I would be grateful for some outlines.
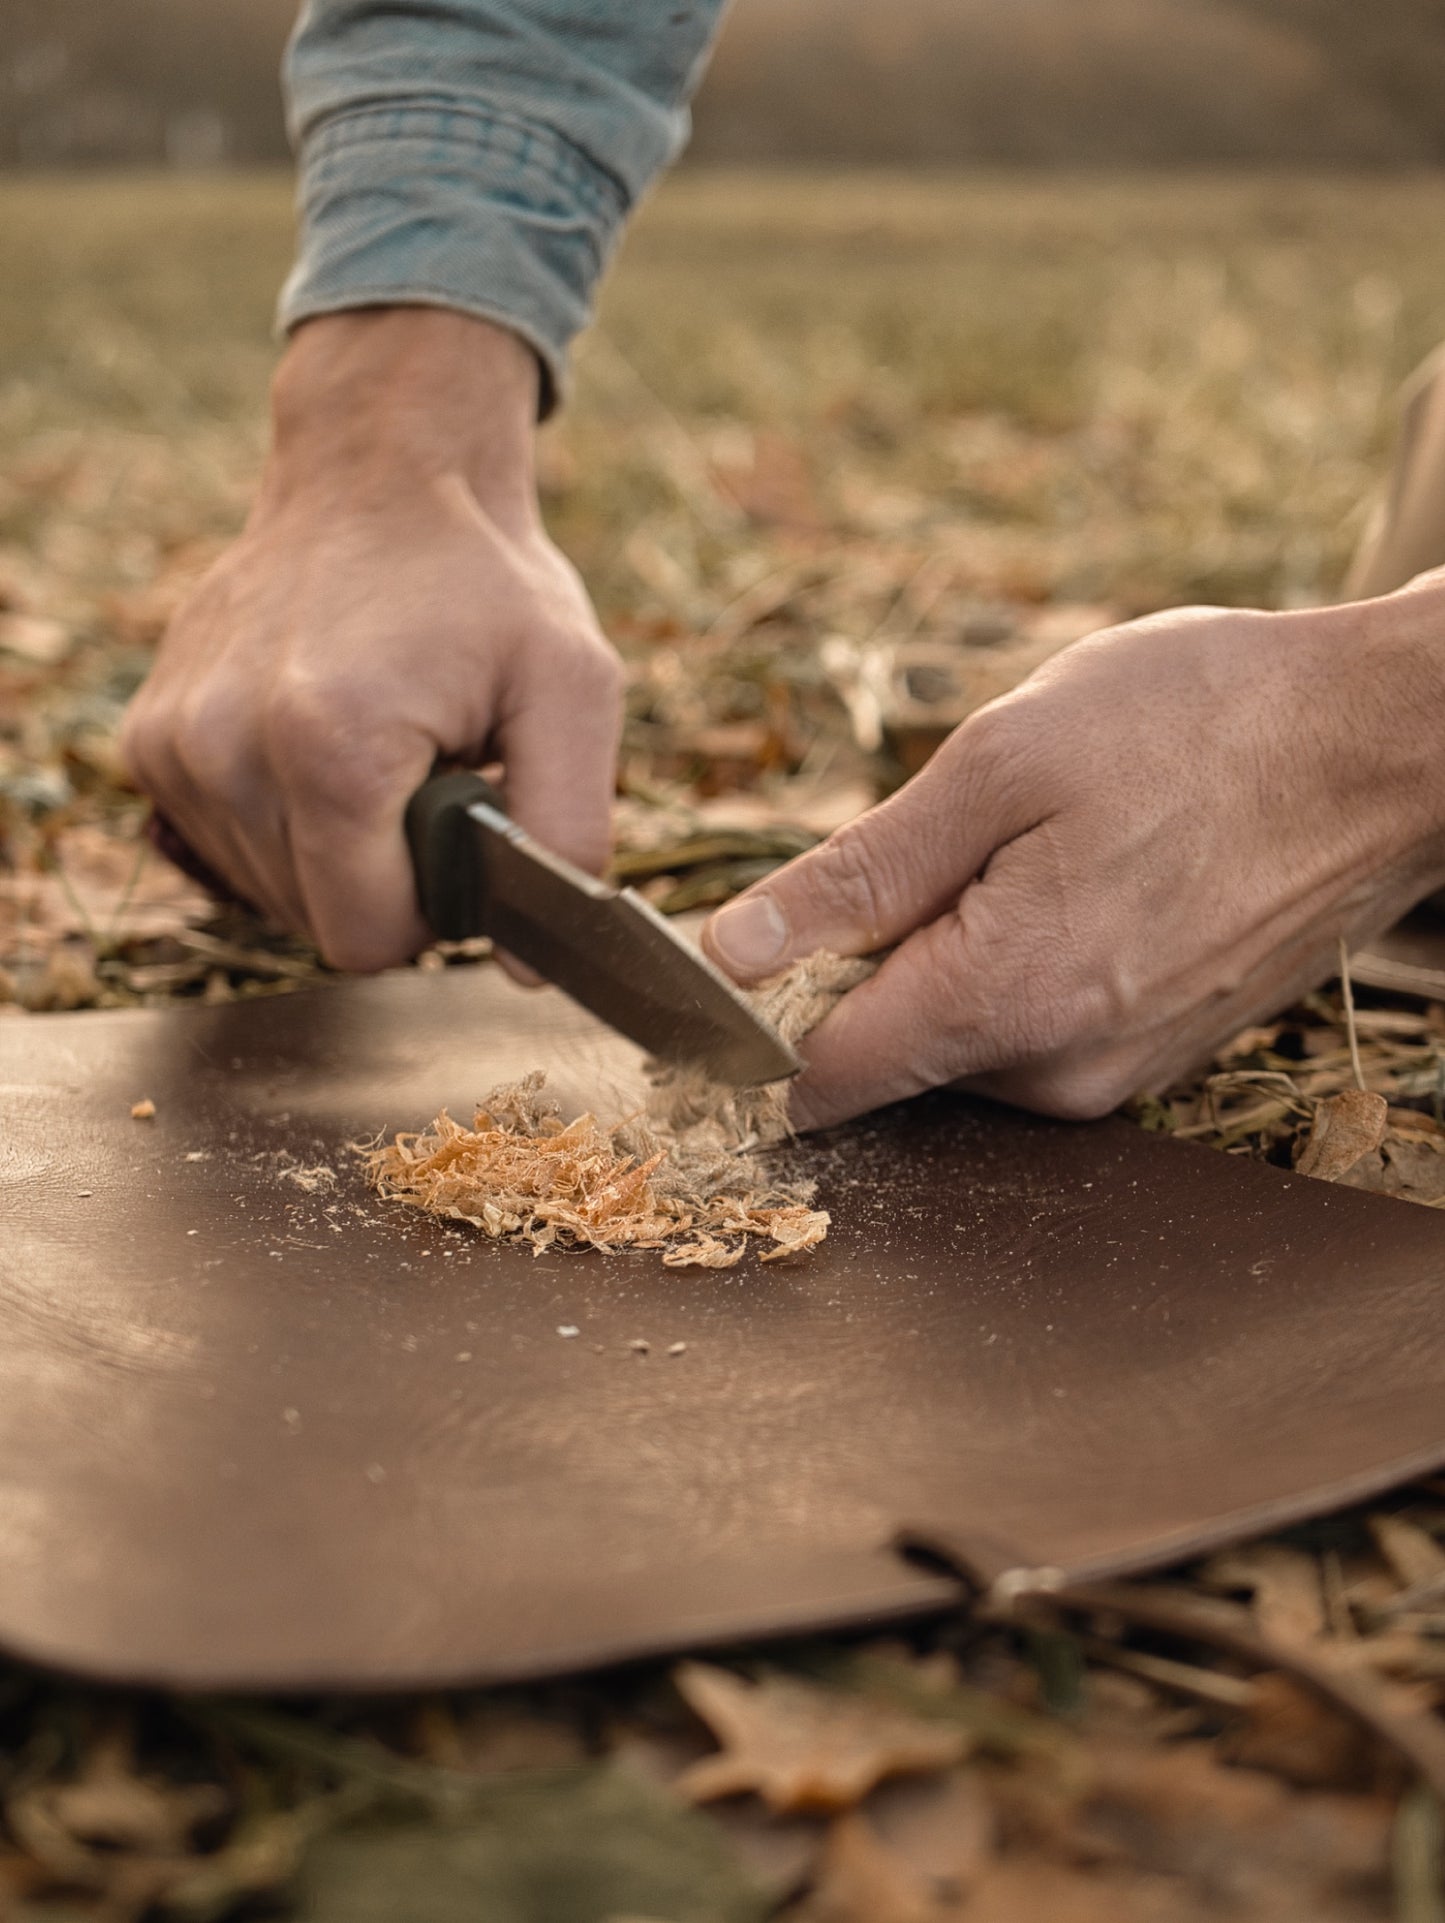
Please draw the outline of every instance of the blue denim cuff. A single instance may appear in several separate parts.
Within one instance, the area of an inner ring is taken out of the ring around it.
[[[620,184],[546,126],[490,111],[485,115],[449,104],[368,105],[326,118],[308,132],[302,145],[299,194],[302,231],[296,264],[282,292],[279,319],[285,329],[316,315],[387,303],[446,306],[504,325],[529,342],[542,363],[542,412],[550,411],[564,390],[568,347],[589,317],[594,289],[620,233],[628,207]]]

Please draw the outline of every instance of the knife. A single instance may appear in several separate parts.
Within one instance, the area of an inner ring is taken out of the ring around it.
[[[735,987],[636,892],[596,879],[540,846],[508,817],[499,796],[480,776],[463,770],[434,774],[410,800],[405,820],[423,915],[439,939],[458,940],[485,935],[649,1053],[670,1063],[700,1066],[715,1080],[741,1087],[778,1080],[799,1072],[802,1060]]]

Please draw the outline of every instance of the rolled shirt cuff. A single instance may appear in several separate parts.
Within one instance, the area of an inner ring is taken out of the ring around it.
[[[388,304],[434,305],[463,311],[509,328],[530,344],[542,364],[542,414],[549,412],[565,391],[568,347],[590,316],[593,292],[619,236],[628,209],[619,183],[544,124],[444,105],[415,104],[402,107],[371,105],[326,118],[303,141],[299,182],[301,238],[297,260],[280,297],[279,323],[286,330],[313,316]]]

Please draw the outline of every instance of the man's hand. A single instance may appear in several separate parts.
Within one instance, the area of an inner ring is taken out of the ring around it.
[[[793,1110],[800,1126],[822,1125],[955,1080],[1023,1106],[1068,1118],[1099,1116],[1139,1089],[1163,1086],[1223,1041],[1334,972],[1339,937],[1354,942],[1375,933],[1445,878],[1445,582],[1434,575],[1391,598],[1335,610],[1272,614],[1195,609],[1155,617],[1088,638],[961,726],[927,768],[893,798],[718,913],[706,933],[709,952],[739,980],[755,980],[821,947],[856,955],[898,945],[875,976],[847,997],[808,1041]]]
[[[401,823],[407,801],[440,755],[474,766],[501,761],[510,812],[543,843],[586,868],[605,860],[621,703],[621,671],[572,568],[544,535],[536,507],[531,453],[538,375],[531,351],[509,333],[455,312],[399,307],[317,319],[299,329],[276,376],[274,450],[248,527],[177,615],[127,719],[123,748],[137,780],[206,863],[282,925],[311,936],[333,965],[367,971],[403,961],[426,943]]]

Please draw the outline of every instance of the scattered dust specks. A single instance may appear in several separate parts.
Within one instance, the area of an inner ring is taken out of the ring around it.
[[[283,1171],[283,1177],[305,1192],[312,1193],[335,1187],[337,1178],[334,1170],[325,1164],[311,1167],[296,1167]]]

